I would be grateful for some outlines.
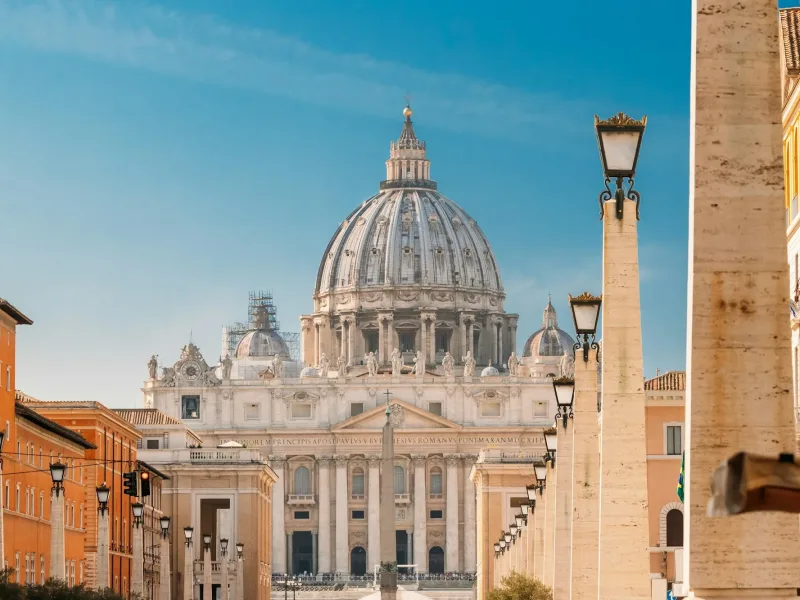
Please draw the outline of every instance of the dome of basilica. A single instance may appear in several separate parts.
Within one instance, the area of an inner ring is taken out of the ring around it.
[[[532,334],[525,343],[523,351],[523,357],[560,357],[571,351],[575,342],[568,333],[558,328],[557,314],[549,299],[548,304],[544,311],[542,324],[542,328]]]
[[[406,118],[400,138],[391,145],[390,158],[387,162],[387,180],[380,183],[380,192],[358,206],[339,227],[327,246],[319,267],[314,296],[345,290],[399,286],[458,287],[483,292],[502,293],[502,284],[496,260],[487,239],[475,221],[457,204],[437,191],[437,184],[429,178],[430,161],[425,158],[425,143],[416,138],[410,117],[412,111],[407,107],[403,114]]]
[[[291,358],[288,346],[281,336],[275,331],[271,329],[257,329],[247,333],[239,342],[235,351],[235,358],[272,358],[275,354],[279,354],[282,358],[287,360]]]

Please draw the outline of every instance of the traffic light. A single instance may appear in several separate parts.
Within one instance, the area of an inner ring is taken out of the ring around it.
[[[141,485],[141,497],[146,497],[150,496],[151,492],[150,485],[150,474],[144,470],[140,475]]]
[[[137,473],[135,472],[123,473],[123,478],[124,494],[131,496],[136,497],[138,496]]]

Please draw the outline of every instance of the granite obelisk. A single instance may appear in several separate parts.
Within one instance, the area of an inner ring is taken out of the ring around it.
[[[383,428],[382,439],[380,511],[380,539],[381,543],[380,552],[380,592],[382,600],[395,600],[397,593],[397,567],[395,521],[394,475],[394,458],[392,413],[390,404],[387,400],[386,413],[386,422]]]

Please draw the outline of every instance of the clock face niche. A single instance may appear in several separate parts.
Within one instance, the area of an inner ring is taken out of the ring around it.
[[[189,361],[182,365],[180,371],[183,377],[187,379],[193,380],[198,378],[201,372],[201,368],[198,362],[193,361]]]

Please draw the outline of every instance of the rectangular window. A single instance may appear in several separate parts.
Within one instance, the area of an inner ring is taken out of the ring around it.
[[[46,581],[45,578],[45,558],[43,554],[40,559],[40,585],[44,585]]]
[[[11,366],[7,366],[6,369],[6,390],[9,391],[11,390]]]
[[[292,405],[291,414],[292,418],[311,418],[311,404],[307,403],[296,403]]]
[[[433,414],[437,416],[442,416],[442,402],[429,402],[428,407],[428,411]]]
[[[682,455],[682,426],[677,425],[675,426],[667,426],[667,455]]]
[[[364,335],[364,340],[367,353],[371,352],[376,353],[378,352],[378,348],[379,336],[377,331],[365,331],[363,335]]]
[[[442,519],[443,517],[443,511],[441,510],[431,510],[430,513],[430,518],[433,519]]]
[[[363,520],[365,517],[365,511],[361,510],[353,510],[351,514],[351,518],[354,520]]]
[[[414,333],[400,333],[399,336],[400,348],[401,352],[412,352],[415,350],[414,343]]]
[[[258,420],[260,417],[260,405],[256,403],[245,404],[245,420]]]
[[[350,403],[350,416],[353,417],[362,414],[364,411],[364,403]]]
[[[160,444],[160,440],[158,439],[147,439],[146,442],[146,449],[150,450],[154,450],[159,449]]]
[[[437,353],[441,352],[442,353],[449,351],[449,340],[450,332],[446,331],[436,331],[436,341],[435,348]]]
[[[309,511],[295,511],[294,514],[294,518],[297,520],[306,520],[310,518],[310,514]]]
[[[502,405],[498,402],[486,402],[481,404],[481,416],[486,417],[498,417],[502,415]]]
[[[182,419],[200,419],[200,395],[181,395]]]

